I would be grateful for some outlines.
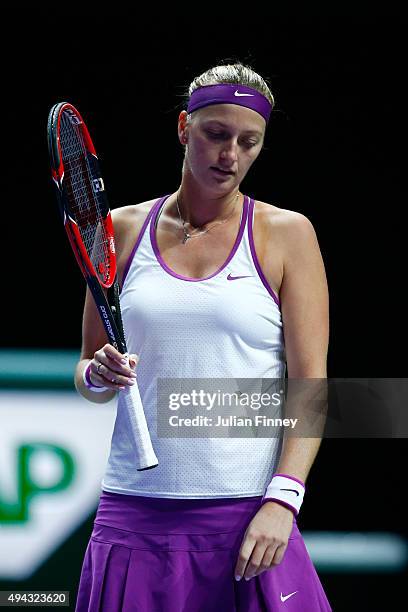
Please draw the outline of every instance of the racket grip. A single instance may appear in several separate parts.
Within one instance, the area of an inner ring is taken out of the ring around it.
[[[136,380],[135,384],[119,392],[121,393],[124,403],[124,407],[129,422],[130,432],[134,442],[134,449],[136,456],[137,470],[140,471],[155,468],[158,464],[158,460],[153,448],[149,432],[139,391]]]

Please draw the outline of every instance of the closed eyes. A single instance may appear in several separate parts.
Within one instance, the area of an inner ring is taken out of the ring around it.
[[[211,138],[215,140],[228,139],[229,135],[222,132],[219,132],[207,131],[207,133],[210,137]],[[244,141],[244,145],[249,148],[257,145],[259,141]]]

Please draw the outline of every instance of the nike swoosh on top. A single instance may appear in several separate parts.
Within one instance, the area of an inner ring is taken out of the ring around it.
[[[251,275],[237,276],[231,276],[231,272],[227,277],[227,280],[235,280],[237,279],[251,277]]]
[[[299,591],[295,591],[295,592],[289,594],[285,596],[284,597],[281,591],[280,595],[281,602],[284,602],[292,596],[298,592]]]
[[[254,97],[254,94],[242,93],[238,92],[238,90],[236,90],[234,94],[237,97]]]
[[[298,496],[299,496],[299,492],[297,490],[289,489],[285,489],[287,488],[283,489],[282,488],[279,490],[291,491],[296,493],[297,495]]]

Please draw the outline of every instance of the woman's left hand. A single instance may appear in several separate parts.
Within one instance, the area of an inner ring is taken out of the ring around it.
[[[235,571],[236,579],[243,577],[247,580],[267,570],[271,569],[282,561],[287,547],[289,538],[292,530],[294,517],[292,511],[277,503],[271,501],[263,504],[248,526],[240,549]]]

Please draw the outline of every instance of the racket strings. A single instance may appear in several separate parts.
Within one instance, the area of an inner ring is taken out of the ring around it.
[[[72,116],[67,113],[63,112],[61,116],[60,131],[60,144],[64,168],[64,180],[70,213],[77,224],[83,243],[98,276],[104,282],[108,281],[110,273],[110,242],[106,232],[100,204],[97,196],[92,187],[98,179],[92,169],[90,159],[91,155],[86,148],[80,126],[72,120]]]

